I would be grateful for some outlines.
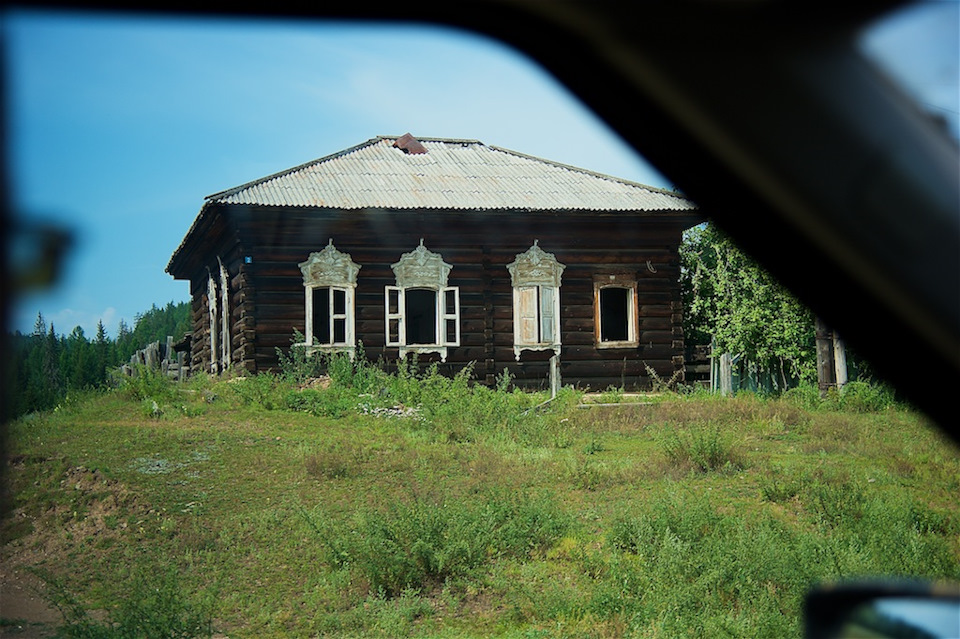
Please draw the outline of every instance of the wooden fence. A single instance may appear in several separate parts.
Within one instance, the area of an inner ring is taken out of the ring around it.
[[[120,370],[127,376],[136,376],[137,372],[141,367],[151,370],[160,370],[163,374],[180,381],[184,380],[189,374],[190,367],[187,358],[190,351],[191,334],[187,333],[181,341],[175,343],[172,336],[167,336],[165,342],[156,341],[137,351],[131,356],[129,364],[124,364]]]

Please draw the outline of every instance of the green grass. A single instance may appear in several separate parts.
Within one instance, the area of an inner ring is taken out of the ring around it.
[[[396,375],[338,361],[330,385],[308,385],[291,375],[228,380],[195,379],[181,386],[144,378],[111,392],[81,396],[52,412],[29,415],[11,425],[9,473],[17,510],[0,527],[4,562],[48,575],[51,598],[69,602],[71,636],[98,636],[139,619],[187,637],[215,630],[233,637],[342,635],[364,637],[433,636],[575,637],[800,636],[801,598],[816,581],[878,574],[960,579],[960,462],[955,450],[918,415],[868,387],[822,403],[799,391],[786,399],[661,395],[645,406],[577,408],[578,394],[569,390],[539,409],[546,396],[512,392],[506,376],[498,390],[470,386],[467,374],[451,379],[409,366]],[[105,610],[106,625],[82,614],[87,610]]]

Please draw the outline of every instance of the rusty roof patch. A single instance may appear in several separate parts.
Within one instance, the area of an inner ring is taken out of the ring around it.
[[[400,149],[409,154],[423,154],[427,153],[427,149],[413,136],[408,132],[399,138],[394,142],[393,146]]]

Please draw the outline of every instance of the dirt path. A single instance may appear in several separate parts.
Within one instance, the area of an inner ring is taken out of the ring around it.
[[[57,626],[61,621],[61,615],[40,594],[43,584],[37,577],[17,569],[11,570],[9,564],[0,564],[0,617],[4,621],[0,628],[0,637],[18,637],[24,639],[43,639],[53,637]]]

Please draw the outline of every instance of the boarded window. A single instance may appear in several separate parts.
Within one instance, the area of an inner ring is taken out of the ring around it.
[[[516,329],[515,342],[520,345],[528,346],[545,345],[553,345],[556,340],[558,330],[556,324],[556,311],[555,307],[557,292],[554,287],[546,286],[530,286],[515,288],[515,295]]]
[[[542,250],[536,242],[525,252],[516,256],[515,260],[506,266],[510,272],[513,289],[514,333],[514,351],[518,361],[523,350],[553,350],[559,355],[561,338],[560,331],[560,278],[565,267],[556,260],[555,256]]]

